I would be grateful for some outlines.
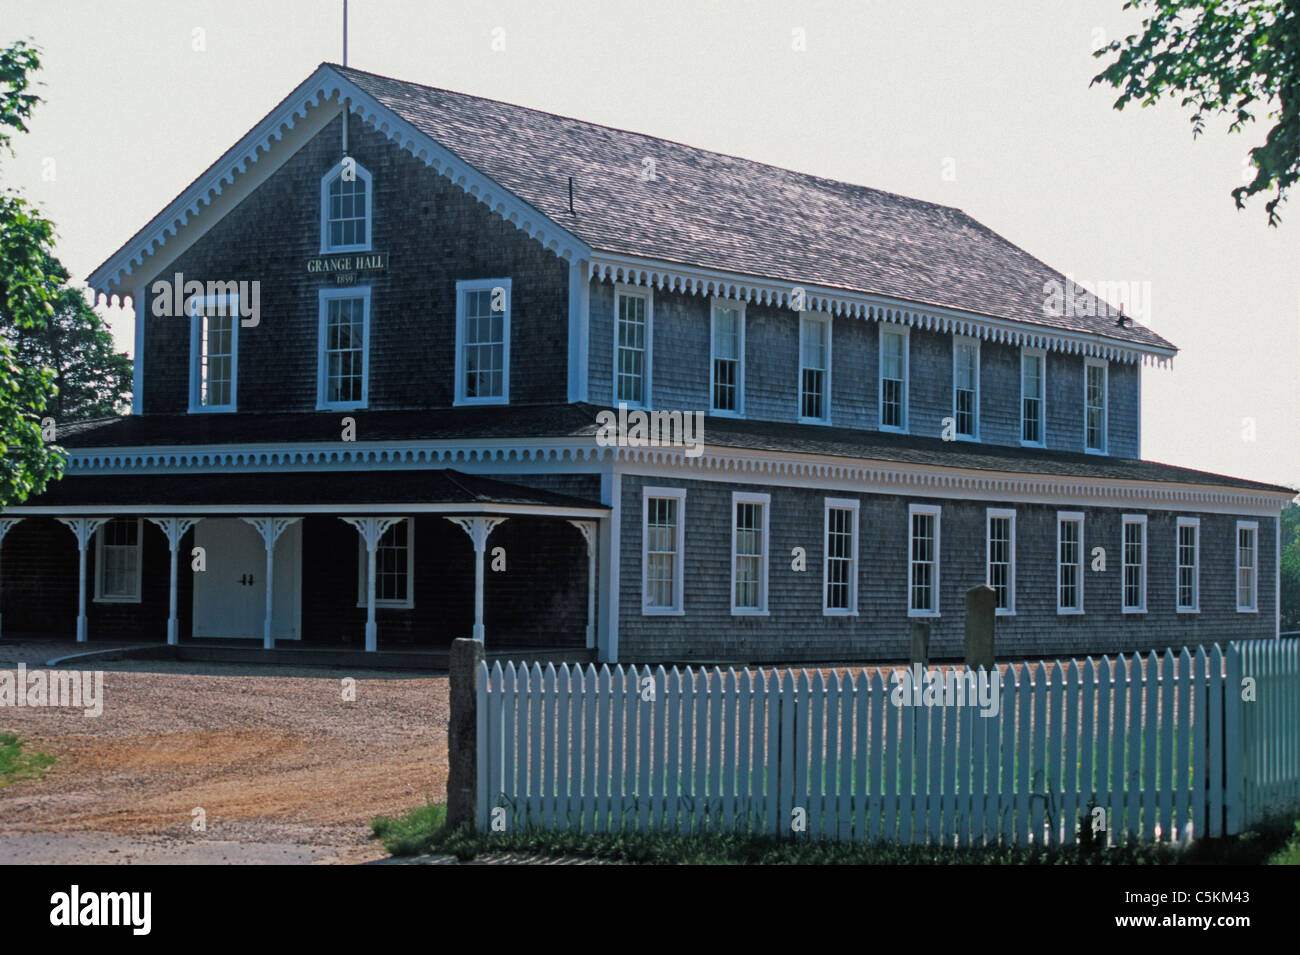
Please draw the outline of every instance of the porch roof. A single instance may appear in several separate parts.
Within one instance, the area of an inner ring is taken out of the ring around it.
[[[369,514],[426,512],[476,514],[530,514],[565,517],[603,517],[610,508],[586,499],[446,469],[397,469],[380,471],[336,471],[242,474],[104,475],[70,476],[51,484],[44,493],[6,510],[13,514],[55,514],[103,512],[162,513],[365,513]]]

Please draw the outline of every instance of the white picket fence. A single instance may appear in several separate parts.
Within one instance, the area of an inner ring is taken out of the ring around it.
[[[953,845],[1074,843],[1079,816],[1104,814],[1104,841],[1167,840],[1240,833],[1270,809],[1300,801],[1300,640],[1254,642],[1156,655],[1021,664],[1002,669],[1000,712],[982,717],[977,706],[895,706],[888,674],[711,670],[617,667],[481,665],[478,675],[478,828],[724,832],[737,830],[825,838]]]

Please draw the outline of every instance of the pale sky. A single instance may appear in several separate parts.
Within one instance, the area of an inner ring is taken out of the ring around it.
[[[1229,136],[1219,123],[1197,141],[1176,104],[1115,112],[1113,89],[1088,86],[1103,64],[1090,55],[1095,43],[1130,32],[1136,22],[1120,0],[842,0],[822,2],[710,2],[703,0],[351,1],[348,64],[373,72],[524,105],[958,207],[1039,258],[1084,283],[1127,283],[1150,310],[1138,318],[1182,349],[1171,367],[1143,372],[1143,457],[1300,488],[1300,192],[1282,207],[1283,226],[1269,230],[1260,200],[1238,213],[1228,192],[1243,181],[1245,152],[1263,139],[1264,127]],[[45,51],[40,105],[13,158],[0,158],[0,180],[37,202],[58,226],[60,258],[80,282],[323,61],[341,59],[341,0],[116,0],[0,0],[0,45],[30,35]],[[130,350],[132,318],[113,309],[114,334]]]

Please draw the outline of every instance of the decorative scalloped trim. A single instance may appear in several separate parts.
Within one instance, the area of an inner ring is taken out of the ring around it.
[[[70,453],[67,472],[80,474],[164,469],[176,473],[196,471],[253,471],[301,468],[384,468],[515,463],[571,465],[610,461],[625,465],[666,466],[751,483],[780,478],[846,482],[897,493],[920,489],[959,496],[972,492],[1010,497],[1051,496],[1093,503],[1207,505],[1281,510],[1283,493],[1175,485],[1103,484],[1063,477],[949,472],[925,466],[857,464],[826,460],[794,460],[728,451],[708,451],[696,458],[687,458],[679,448],[610,448],[587,445],[546,446],[408,447],[353,445],[343,448],[188,450]]]
[[[797,287],[805,288],[805,311],[818,311],[876,321],[897,323],[928,330],[977,337],[991,342],[1038,348],[1123,362],[1164,365],[1172,363],[1172,356],[1045,331],[1010,327],[974,317],[882,302],[866,295],[847,293],[752,278],[704,277],[666,263],[655,267],[641,267],[606,258],[596,252],[591,263],[592,279],[652,287],[659,290],[704,296],[716,296],[790,309],[792,292]]]
[[[418,130],[331,69],[323,66],[293,93],[279,110],[267,117],[227,153],[231,158],[209,176],[195,184],[158,216],[168,218],[131,243],[132,253],[123,249],[91,277],[93,286],[100,289],[119,284],[221,196],[224,190],[262,158],[314,108],[329,102],[345,102],[362,120],[548,250],[565,259],[588,257],[591,250],[582,242],[530,205],[451,153],[426,134]]]

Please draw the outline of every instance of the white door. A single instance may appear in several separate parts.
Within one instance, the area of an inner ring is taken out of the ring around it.
[[[206,571],[194,573],[193,614],[193,636],[263,638],[266,591],[265,570],[265,548],[260,534],[249,524],[239,519],[205,519],[195,527],[195,545],[205,549]],[[277,542],[274,557],[275,576],[273,597],[272,632],[275,639],[301,639],[301,522],[297,522],[284,530]]]

